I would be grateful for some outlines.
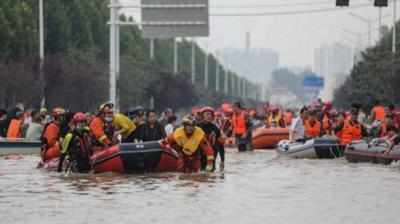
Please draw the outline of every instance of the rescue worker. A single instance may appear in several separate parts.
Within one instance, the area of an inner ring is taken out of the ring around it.
[[[249,143],[248,137],[248,129],[249,129],[248,125],[247,116],[245,112],[242,108],[240,103],[236,102],[233,106],[233,114],[232,119],[233,133],[236,138],[236,142],[238,146],[238,152],[242,152],[246,151]]]
[[[270,114],[267,119],[266,123],[266,127],[269,128],[282,128],[286,127],[285,121],[281,115],[280,111],[278,107],[271,107],[270,110]]]
[[[18,139],[23,137],[22,130],[24,122],[24,115],[23,111],[18,108],[17,109],[15,112],[15,114],[14,118],[12,118],[9,124],[7,131],[7,138],[10,139]]]
[[[338,126],[335,131],[337,134],[339,131],[340,143],[343,147],[344,146],[356,140],[361,140],[363,136],[364,134],[365,136],[365,131],[362,125],[358,121],[358,114],[354,111],[352,111],[351,116],[349,120],[344,120],[341,125]]]
[[[202,118],[203,116],[203,121],[199,126],[205,133],[207,139],[213,150],[214,154],[213,172],[216,168],[216,160],[219,154],[221,160],[220,165],[220,170],[224,170],[225,158],[225,153],[224,142],[225,142],[221,131],[214,122],[215,120],[215,112],[213,108],[209,107],[203,107],[201,110]],[[205,169],[207,160],[206,161],[206,156],[202,155],[202,169]]]
[[[98,112],[97,116],[93,118],[89,125],[90,131],[95,141],[96,145],[104,147],[108,147],[112,145],[114,140],[115,143],[115,139],[113,139],[113,134],[112,125],[114,115],[113,108],[113,104],[111,103],[105,103],[100,106]]]
[[[385,107],[381,104],[379,100],[378,99],[375,103],[373,108],[371,112],[371,122],[378,121],[383,122],[386,116],[386,114]]]
[[[126,143],[133,143],[134,141],[134,134],[133,134],[136,129],[136,126],[133,121],[129,119],[130,118],[120,113],[115,113],[113,116],[113,120],[112,122],[114,130],[113,137],[116,138],[120,135],[121,137],[121,142]]]
[[[90,159],[91,154],[92,156],[91,144],[90,131],[87,125],[87,116],[83,113],[78,112],[74,115],[71,123],[70,124],[70,130],[66,135],[62,145],[62,151],[57,171],[61,173],[65,159],[67,159],[67,168],[74,172],[88,172],[91,170]]]
[[[173,148],[179,152],[182,156],[184,164],[183,171],[187,173],[198,172],[200,168],[201,164],[200,157],[200,151],[204,151],[203,152],[207,159],[207,163],[206,170],[211,172],[213,168],[213,164],[214,160],[213,151],[206,139],[206,136],[203,130],[195,125],[194,117],[188,116],[183,119],[182,123],[183,127],[181,127],[174,131],[174,133],[168,137],[168,142],[171,146]]]
[[[44,131],[41,137],[42,145],[41,155],[42,157],[42,161],[45,162],[48,160],[59,157],[61,153],[60,144],[60,127],[62,122],[63,122],[66,111],[62,107],[58,107],[53,109],[52,114],[53,120],[44,127]]]
[[[321,123],[322,122],[318,121],[315,111],[311,112],[310,111],[309,117],[305,122],[304,124],[305,128],[305,136],[308,138],[315,138],[320,136],[321,134],[321,127],[322,129]]]
[[[142,125],[139,129],[137,134],[138,140],[143,142],[154,141],[158,141],[163,139],[167,137],[164,127],[158,122],[156,112],[153,110],[151,110],[147,112],[147,119],[146,123]]]

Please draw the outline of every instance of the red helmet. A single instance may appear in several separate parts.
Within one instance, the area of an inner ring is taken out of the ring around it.
[[[73,123],[77,124],[78,123],[86,122],[87,120],[87,116],[83,113],[80,112],[76,113],[73,117]]]
[[[213,114],[215,113],[215,111],[212,107],[206,106],[208,107],[204,107],[201,109],[201,113],[210,112]]]
[[[331,110],[333,108],[333,104],[330,102],[326,102],[324,106],[324,109],[327,110]]]

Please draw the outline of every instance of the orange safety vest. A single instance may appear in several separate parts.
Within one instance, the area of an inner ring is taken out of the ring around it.
[[[50,148],[54,146],[58,143],[60,131],[60,129],[58,125],[54,123],[49,123],[43,133],[43,137],[46,141],[46,148]]]
[[[105,124],[103,120],[99,117],[95,117],[90,123],[89,127],[92,134],[99,143],[108,145],[111,144],[111,140],[109,139],[108,138],[105,132]]]
[[[325,132],[327,132],[330,130],[331,124],[330,126],[330,121],[329,117],[325,114],[322,121],[322,127]]]
[[[7,132],[7,138],[10,139],[15,139],[20,138],[22,137],[21,130],[22,125],[23,121],[24,120],[18,119],[12,119],[9,125]]]
[[[242,111],[239,115],[235,114],[233,115],[232,119],[234,134],[241,135],[247,132],[246,121],[245,116],[243,112]]]
[[[373,111],[375,115],[375,120],[382,121],[384,121],[386,116],[385,108],[382,106],[376,106],[372,109],[372,113]]]
[[[319,137],[321,132],[321,123],[318,121],[314,121],[316,122],[312,125],[309,119],[305,123],[305,127],[306,135],[309,137]]]
[[[345,122],[343,129],[342,128],[340,139],[341,137],[341,143],[342,145],[346,145],[350,143],[355,140],[360,140],[362,137],[362,133],[361,126],[358,124],[354,124],[353,122],[349,121],[347,122]]]

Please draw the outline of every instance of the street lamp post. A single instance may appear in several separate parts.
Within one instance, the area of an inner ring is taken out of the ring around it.
[[[39,66],[39,78],[41,91],[40,95],[41,99],[40,103],[41,107],[45,107],[46,103],[45,92],[45,86],[44,71],[43,66],[44,68],[44,53],[45,55],[44,48],[44,12],[43,0],[39,0],[39,57],[40,61]]]
[[[396,20],[397,14],[396,16],[397,11],[396,13],[397,9],[396,11],[397,5],[396,0],[393,0],[393,32],[392,36],[393,34],[392,41],[392,51],[394,55],[396,52]]]

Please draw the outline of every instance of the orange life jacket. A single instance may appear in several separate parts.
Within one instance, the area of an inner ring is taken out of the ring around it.
[[[234,113],[232,119],[234,134],[241,135],[242,135],[247,132],[246,121],[245,115],[242,111],[238,116],[235,112],[235,115]]]
[[[10,139],[14,139],[21,138],[22,136],[21,130],[23,122],[23,120],[19,119],[12,119],[9,125],[7,132],[7,138]]]
[[[45,130],[44,130],[42,138],[44,139],[47,150],[48,149],[54,146],[58,143],[60,136],[59,137],[60,131],[60,129],[58,125],[53,122],[46,126]]]
[[[327,133],[329,132],[331,127],[330,122],[330,121],[329,117],[325,114],[322,120],[322,126],[323,130]]]
[[[345,122],[345,123],[341,132],[340,140],[342,145],[346,145],[350,143],[355,140],[360,140],[362,137],[362,131],[361,126],[360,124],[356,124],[350,121]]]
[[[319,121],[315,120],[313,125],[310,120],[308,120],[305,122],[305,126],[306,136],[311,137],[319,137],[321,133],[321,123]]]
[[[109,145],[111,144],[111,140],[109,139],[108,138],[105,131],[105,122],[99,117],[95,117],[90,123],[89,127],[91,132],[91,133],[98,142],[102,144]]]
[[[384,121],[386,116],[385,108],[382,106],[376,106],[372,109],[372,113],[373,111],[375,115],[375,120],[382,121]]]

